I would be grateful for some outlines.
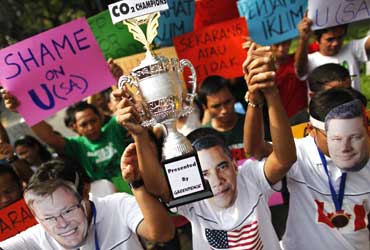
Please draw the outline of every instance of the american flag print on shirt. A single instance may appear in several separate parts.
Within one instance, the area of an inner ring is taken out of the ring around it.
[[[214,249],[222,249],[245,250],[259,250],[263,249],[263,246],[259,231],[258,223],[259,222],[255,221],[250,224],[245,225],[238,229],[230,231],[219,230],[205,229],[206,237],[210,246]]]

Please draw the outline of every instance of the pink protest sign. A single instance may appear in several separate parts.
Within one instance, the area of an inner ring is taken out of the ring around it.
[[[65,107],[83,99],[85,97],[102,90],[115,83],[115,80],[109,70],[108,66],[87,22],[84,18],[81,18],[55,28],[27,39],[1,50],[0,51],[0,81],[1,85],[17,97],[20,102],[19,112],[24,118],[29,126],[33,126],[38,122],[46,118]]]

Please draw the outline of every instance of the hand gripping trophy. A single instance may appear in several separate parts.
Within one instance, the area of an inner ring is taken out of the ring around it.
[[[146,57],[138,66],[131,71],[129,76],[121,76],[118,84],[120,89],[127,84],[132,88],[136,88],[135,99],[141,99],[144,106],[142,126],[152,126],[158,123],[164,125],[166,131],[162,151],[162,162],[164,166],[164,170],[171,192],[173,198],[167,205],[169,208],[207,198],[213,196],[212,192],[209,187],[208,183],[204,180],[197,155],[191,144],[186,137],[179,133],[176,128],[176,122],[179,117],[187,115],[192,112],[192,106],[194,98],[196,94],[196,72],[192,64],[186,59],[169,58],[155,55],[152,49],[152,43],[157,34],[159,12],[155,12],[147,15],[128,19],[122,22],[127,25],[129,30],[137,41],[141,42],[145,46],[146,52]],[[191,75],[188,84],[192,86],[192,92],[186,95],[185,101],[183,100],[182,87],[182,82],[179,76],[187,66],[191,70]],[[143,24],[147,24],[146,36],[139,26]]]

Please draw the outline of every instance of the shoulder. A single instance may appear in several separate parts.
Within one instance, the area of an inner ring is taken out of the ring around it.
[[[12,237],[0,242],[0,249],[3,248],[4,250],[11,249],[45,249],[46,245],[45,247],[42,242],[46,240],[47,242],[49,237],[48,235],[40,224],[36,224],[38,225],[33,226],[18,234]]]

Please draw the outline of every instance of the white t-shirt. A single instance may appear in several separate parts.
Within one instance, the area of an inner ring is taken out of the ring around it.
[[[330,214],[335,212],[335,207],[331,195],[327,176],[323,166],[315,143],[313,137],[309,136],[301,139],[296,139],[297,157],[297,161],[288,173],[287,178],[287,183],[290,194],[289,212],[285,234],[283,238],[283,245],[285,250],[326,250],[330,249],[341,250],[363,250],[370,249],[368,225],[367,215],[370,211],[370,163],[368,162],[366,166],[358,172],[348,172],[346,181],[344,198],[342,208],[346,213],[350,215],[350,220],[347,226],[338,229],[333,226],[329,220]],[[329,157],[326,157],[328,169],[334,188],[338,192],[341,175],[341,171],[337,168]]]
[[[209,199],[185,205],[178,208],[178,213],[186,217],[192,223],[193,237],[193,250],[218,249],[262,249],[261,246],[265,249],[271,250],[280,249],[278,239],[271,223],[271,216],[268,204],[268,199],[274,190],[270,186],[265,177],[263,167],[265,161],[257,161],[247,160],[239,169],[237,177],[237,197],[235,202],[231,207],[224,209],[217,208],[210,203]],[[245,248],[239,247],[244,244]]]
[[[367,40],[370,36],[357,40],[354,40],[347,44],[342,47],[338,54],[331,56],[324,56],[318,51],[308,55],[308,63],[307,67],[308,71],[307,75],[306,75],[301,78],[302,80],[306,79],[309,73],[313,71],[317,67],[329,63],[334,63],[339,64],[345,67],[349,70],[351,76],[352,82],[351,84],[354,89],[360,91],[360,78],[359,63],[368,61],[368,57],[365,48],[365,44]],[[348,64],[348,68],[344,65]]]
[[[85,245],[79,248],[81,250],[96,250],[94,234],[96,229],[99,246],[101,250],[143,250],[135,233],[138,225],[143,220],[143,216],[136,202],[134,197],[124,193],[116,193],[102,198],[92,199],[96,209],[96,225],[93,218],[89,230],[88,237]],[[6,250],[60,250],[64,249],[46,232],[40,224],[38,224],[15,236],[5,241],[0,243],[0,247]]]

